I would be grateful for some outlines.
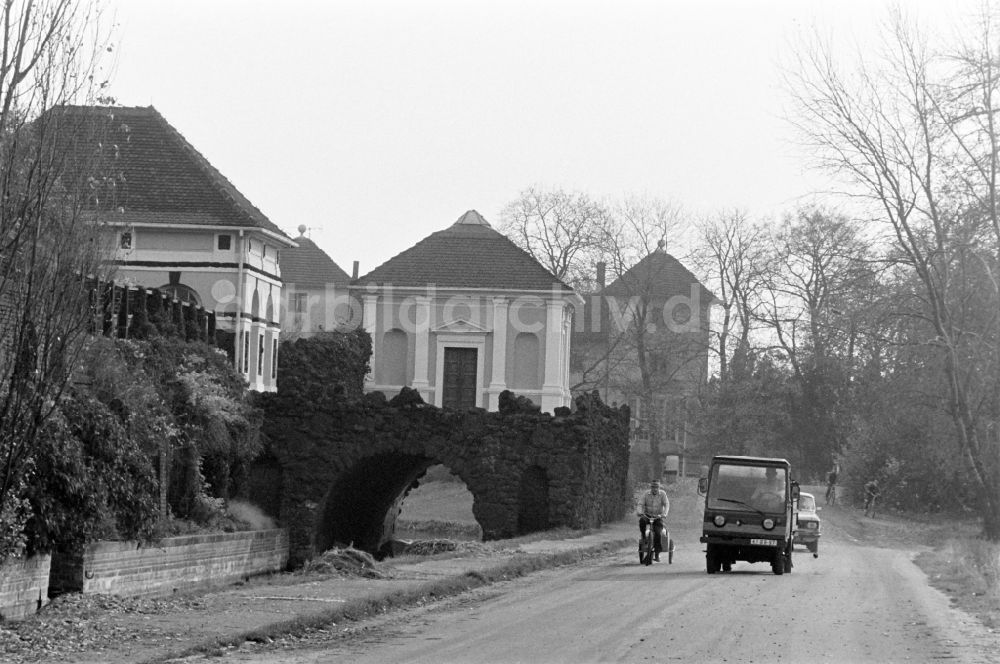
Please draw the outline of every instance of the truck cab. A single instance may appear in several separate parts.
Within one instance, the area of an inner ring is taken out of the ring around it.
[[[791,467],[787,460],[778,458],[720,455],[712,459],[707,476],[699,479],[699,492],[706,497],[701,542],[706,544],[706,567],[709,574],[730,570],[733,563],[737,561],[770,563],[773,573],[781,575],[792,570],[792,554],[795,525],[795,503],[799,494],[799,485],[791,479]]]

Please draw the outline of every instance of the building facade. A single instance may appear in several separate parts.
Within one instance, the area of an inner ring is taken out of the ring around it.
[[[597,289],[588,299],[574,329],[572,368],[572,383],[577,391],[598,390],[607,403],[629,404],[631,412],[630,436],[633,473],[641,476],[662,470],[668,473],[696,472],[701,463],[697,440],[690,425],[696,398],[708,379],[711,308],[717,299],[686,268],[661,245],[606,286],[603,263],[598,266]],[[655,448],[658,459],[650,458]]]
[[[352,307],[349,288],[352,278],[306,235],[307,227],[299,226],[299,236],[295,238],[296,247],[285,250],[282,254],[282,263],[281,267],[283,280],[282,301],[282,340],[288,340],[311,336],[321,332],[350,327],[360,322],[360,307]]]
[[[498,409],[499,394],[507,389],[529,398],[547,412],[570,404],[569,365],[573,308],[584,303],[574,290],[556,279],[533,258],[491,227],[478,212],[470,209],[448,228],[433,234],[352,283],[352,299],[362,306],[362,320],[373,339],[373,355],[366,390],[394,394],[406,385],[419,391],[425,401],[441,407]]]
[[[95,155],[91,204],[104,227],[119,281],[155,289],[214,311],[217,319],[217,343],[231,353],[236,369],[243,374],[251,390],[275,391],[282,283],[279,252],[296,244],[251,203],[152,107],[94,107],[63,107],[56,110],[68,121],[87,122],[94,145],[80,146]]]

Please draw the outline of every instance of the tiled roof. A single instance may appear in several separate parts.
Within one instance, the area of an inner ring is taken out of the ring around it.
[[[675,258],[661,249],[657,249],[648,255],[603,290],[600,294],[622,297],[640,296],[653,300],[667,299],[677,295],[691,297],[691,286],[695,285],[699,295],[701,306],[707,306],[715,302],[716,298],[696,277]]]
[[[93,150],[101,159],[103,173],[109,177],[102,188],[102,205],[111,204],[119,213],[121,222],[140,224],[189,224],[213,226],[254,227],[267,230],[289,240],[288,236],[252,204],[173,127],[152,107],[63,106],[52,110],[68,119],[87,122],[95,144],[80,149]]]
[[[674,257],[659,249],[646,257],[605,288],[586,298],[585,306],[579,311],[573,334],[574,344],[602,341],[608,337],[615,324],[610,322],[611,312],[607,296],[627,300],[635,295],[653,302],[664,302],[674,296],[691,297],[691,287],[694,283],[699,295],[699,306],[706,307],[716,302],[715,296],[698,281],[696,277]],[[613,305],[623,312],[624,303]]]
[[[571,288],[557,279],[530,255],[494,229],[474,210],[469,210],[450,227],[432,234],[355,281],[356,285],[380,285],[391,284],[398,287],[424,287],[431,283],[440,288],[466,288],[473,289],[549,291],[555,286],[562,292],[573,292]]]
[[[281,250],[280,261],[282,279],[286,285],[295,285],[301,287],[315,287],[333,283],[339,287],[347,286],[350,281],[349,275],[343,270],[321,249],[310,239],[301,235],[294,239],[298,247]]]

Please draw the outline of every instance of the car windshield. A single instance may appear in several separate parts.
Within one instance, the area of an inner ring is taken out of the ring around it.
[[[770,466],[753,466],[722,463],[713,467],[707,504],[710,509],[744,509],[754,511],[783,511],[787,476],[786,468]]]
[[[799,505],[799,511],[805,511],[814,512],[816,508],[815,499],[813,495],[802,493],[804,494],[800,494]]]

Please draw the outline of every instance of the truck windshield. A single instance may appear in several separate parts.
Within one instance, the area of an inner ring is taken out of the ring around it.
[[[715,509],[742,509],[750,511],[782,511],[784,507],[787,478],[786,468],[771,466],[756,466],[729,464],[717,464],[712,470],[709,492],[707,498],[707,507]]]

